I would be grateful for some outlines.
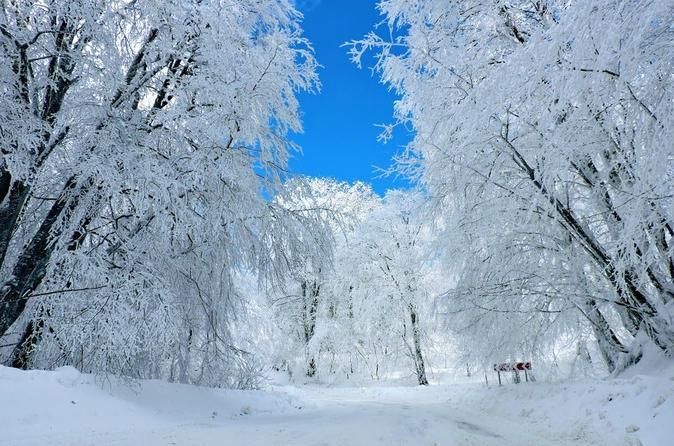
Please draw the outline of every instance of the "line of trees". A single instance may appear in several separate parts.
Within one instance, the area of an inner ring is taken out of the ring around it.
[[[235,346],[229,325],[244,306],[236,285],[236,271],[254,272],[267,283],[288,274],[300,257],[323,255],[325,226],[315,214],[291,210],[263,198],[261,188],[269,194],[281,193],[286,163],[293,146],[287,132],[300,130],[296,92],[317,87],[316,62],[299,26],[300,15],[284,0],[155,1],[51,0],[0,3],[0,298],[0,341],[3,363],[20,367],[51,367],[68,363],[85,370],[217,385],[248,385],[253,356]]]
[[[420,385],[428,384],[426,351],[428,347],[428,330],[431,326],[431,272],[439,266],[430,259],[431,226],[423,220],[425,201],[421,195],[413,192],[389,191],[383,199],[375,195],[369,187],[359,183],[352,185],[317,179],[310,182],[312,193],[303,195],[293,202],[295,206],[322,210],[331,225],[334,241],[334,259],[328,263],[309,265],[278,290],[274,299],[276,318],[282,334],[283,346],[277,350],[277,364],[284,364],[292,374],[327,381],[346,379],[389,379],[399,376],[413,376]]]
[[[458,281],[446,294],[442,302],[469,349],[479,344],[482,356],[544,352],[559,333],[594,337],[609,369],[614,371],[638,360],[646,343],[668,353],[674,345],[672,310],[674,298],[674,233],[672,161],[674,157],[674,53],[670,50],[674,42],[674,3],[668,1],[481,0],[412,2],[391,0],[378,4],[392,31],[384,36],[374,33],[352,43],[351,54],[357,63],[366,52],[374,52],[380,77],[402,96],[396,104],[396,124],[412,125],[417,135],[399,166],[422,181],[448,231],[445,238],[447,251],[452,252]]]
[[[0,98],[0,362],[20,368],[76,365],[80,370],[212,385],[252,387],[261,373],[253,338],[274,346],[273,361],[309,378],[354,377],[390,378],[402,372],[427,385],[434,340],[451,338],[474,362],[543,356],[564,342],[576,342],[584,359],[591,344],[609,371],[616,372],[640,360],[646,347],[669,355],[674,347],[674,51],[674,2],[637,0],[382,0],[378,5],[389,26],[384,37],[374,32],[350,44],[353,61],[374,53],[376,71],[398,94],[394,124],[386,128],[384,139],[400,125],[415,129],[415,138],[398,162],[398,169],[418,180],[419,191],[392,191],[379,198],[365,185],[289,177],[285,167],[294,147],[287,134],[301,130],[296,93],[318,87],[314,55],[300,28],[301,17],[287,0],[47,0],[38,2],[0,1]],[[270,294],[269,314],[284,336],[281,343],[270,342],[271,320],[249,314],[252,293]],[[248,342],[238,338],[238,326],[251,324]]]

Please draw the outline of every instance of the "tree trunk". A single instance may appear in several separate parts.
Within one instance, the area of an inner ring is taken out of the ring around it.
[[[426,376],[425,363],[422,352],[421,343],[421,333],[419,325],[417,312],[414,306],[410,303],[409,307],[413,339],[414,351],[414,360],[417,378],[419,385],[428,385],[429,383]]]
[[[318,305],[318,298],[320,290],[320,286],[317,281],[314,280],[310,285],[304,280],[301,286],[302,290],[303,310],[304,340],[307,348],[315,333]],[[308,360],[307,371],[306,373],[308,377],[314,377],[317,371],[315,358],[311,355]]]
[[[597,306],[595,300],[586,301],[584,310],[587,317],[590,320],[595,337],[597,341],[600,352],[609,372],[613,373],[616,369],[619,363],[618,358],[621,354],[628,354],[629,352],[619,339]]]
[[[604,248],[591,231],[582,223],[573,210],[560,201],[542,182],[535,171],[520,152],[508,138],[508,131],[506,127],[505,133],[501,138],[510,149],[515,163],[526,175],[543,199],[551,205],[557,215],[559,223],[569,234],[597,264],[602,274],[606,278],[618,297],[616,304],[617,309],[623,318],[626,327],[634,337],[641,330],[663,351],[669,351],[674,345],[674,333],[669,323],[659,315],[656,309],[646,295],[637,285],[638,282],[630,269],[622,270],[616,269],[614,260]]]
[[[16,368],[25,370],[29,368],[31,356],[41,336],[44,325],[44,319],[38,319],[29,321],[21,338],[13,350],[10,360],[10,366]]]
[[[72,210],[76,202],[71,196],[76,187],[75,179],[71,178],[66,183],[61,194],[47,214],[37,231],[20,255],[13,269],[11,277],[5,283],[0,290],[0,335],[5,334],[8,330],[20,316],[25,308],[29,293],[37,288],[44,278],[49,260],[54,249],[54,243],[56,224],[66,208]]]
[[[15,181],[11,182],[11,175],[3,170],[0,174],[3,178],[4,185],[0,186],[4,190],[0,190],[0,265],[3,265],[8,251],[12,236],[16,228],[17,222],[30,192],[30,188],[21,181]]]

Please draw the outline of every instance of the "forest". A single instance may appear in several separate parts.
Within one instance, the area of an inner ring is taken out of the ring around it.
[[[0,365],[21,370],[67,370],[107,379],[150,380],[229,389],[265,389],[271,373],[296,386],[431,385],[451,373],[494,385],[494,364],[531,360],[537,382],[593,378],[605,383],[658,361],[671,365],[674,345],[674,1],[666,0],[382,0],[373,3],[382,22],[343,45],[344,56],[395,94],[394,114],[382,127],[382,142],[402,127],[413,133],[412,141],[397,153],[386,173],[405,177],[411,186],[378,193],[367,182],[305,176],[289,169],[289,161],[312,148],[298,146],[293,136],[302,131],[302,94],[321,94],[321,60],[303,31],[303,15],[292,0],[3,0],[0,6]],[[23,376],[0,366],[0,376]]]

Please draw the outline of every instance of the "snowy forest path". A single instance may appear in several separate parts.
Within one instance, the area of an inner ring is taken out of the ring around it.
[[[457,401],[447,395],[448,387],[425,388],[336,388],[330,389],[311,387],[306,389],[284,388],[281,392],[288,392],[304,404],[295,411],[287,413],[250,414],[216,427],[182,425],[163,437],[168,442],[163,444],[188,445],[192,444],[237,446],[244,445],[371,446],[375,445],[454,446],[490,446],[495,445],[542,446],[603,445],[602,440],[577,426],[566,432],[560,432],[552,426],[527,420],[495,403],[493,410],[485,411],[483,407],[471,407],[469,400]]]
[[[166,383],[159,381],[143,381],[136,387],[112,383],[103,385],[90,375],[83,375],[69,367],[53,372],[23,372],[0,367],[0,400],[13,402],[0,411],[1,427],[0,445],[5,446],[193,446],[366,446],[386,445],[441,446],[605,446],[619,444],[600,434],[590,419],[601,414],[575,411],[564,420],[566,398],[577,399],[578,392],[570,393],[559,386],[509,386],[486,388],[477,384],[434,385],[426,387],[377,387],[273,386],[263,391],[235,391]],[[595,398],[607,399],[605,393],[596,392]],[[616,396],[613,386],[606,386],[611,395]]]

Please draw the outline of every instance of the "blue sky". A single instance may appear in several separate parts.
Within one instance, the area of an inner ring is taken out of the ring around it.
[[[297,0],[297,6],[304,15],[303,27],[306,35],[313,43],[317,59],[323,67],[319,71],[322,86],[320,94],[304,94],[300,96],[304,133],[293,137],[302,146],[303,152],[290,161],[290,167],[293,172],[315,176],[330,177],[351,182],[357,180],[368,181],[379,194],[389,188],[409,186],[404,179],[391,177],[377,178],[376,167],[387,168],[392,164],[391,158],[411,139],[411,135],[400,129],[392,140],[385,144],[377,141],[377,137],[382,130],[375,125],[392,122],[394,94],[389,92],[365,64],[361,70],[349,60],[346,47],[341,46],[344,42],[362,37],[382,20],[375,7],[377,2],[373,0]]]

